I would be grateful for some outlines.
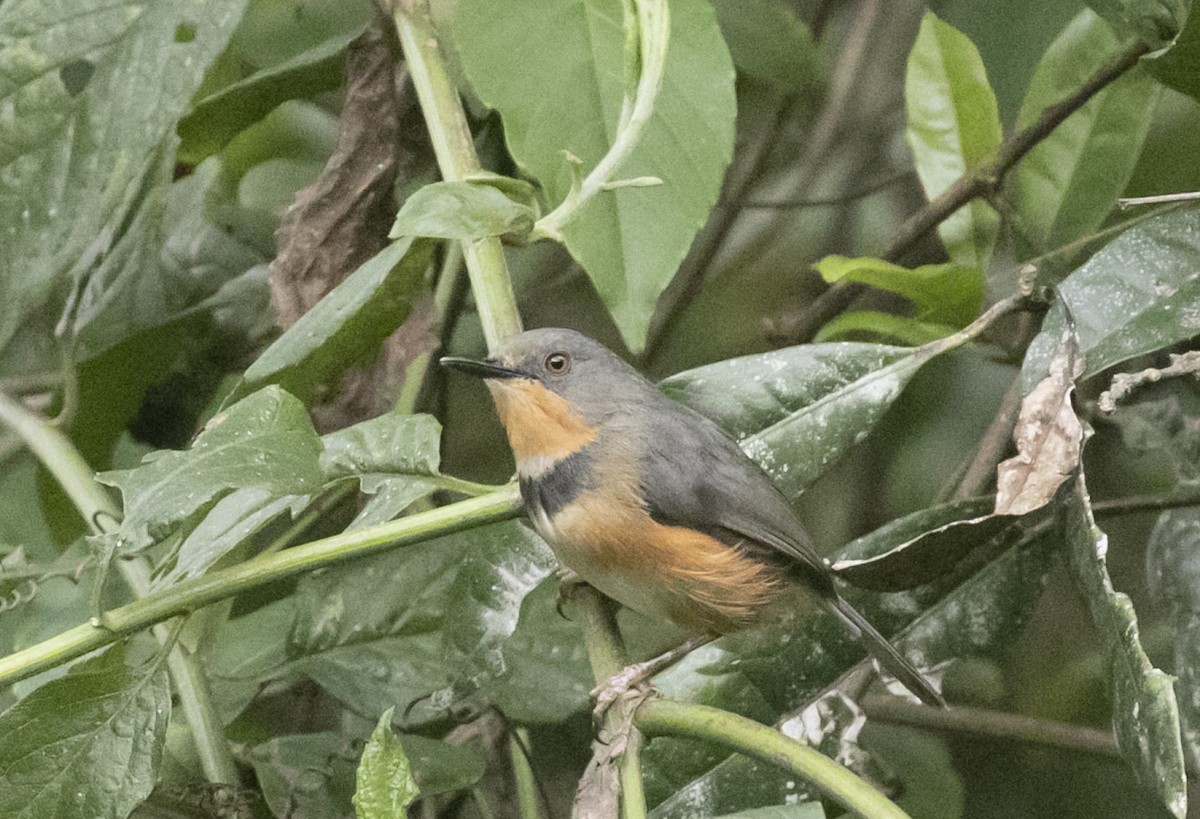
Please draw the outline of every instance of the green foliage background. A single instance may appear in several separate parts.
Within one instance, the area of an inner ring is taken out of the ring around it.
[[[584,604],[557,609],[554,555],[517,517],[511,458],[483,387],[434,367],[441,350],[474,357],[515,326],[572,326],[600,339],[734,435],[792,499],[821,550],[840,565],[849,597],[923,665],[939,668],[955,719],[843,681],[863,653],[830,617],[808,613],[704,647],[654,680],[666,699],[713,706],[799,736],[877,785],[912,817],[1184,817],[1200,751],[1200,660],[1195,567],[1200,550],[1200,394],[1193,346],[1200,329],[1200,210],[1188,203],[1118,209],[1117,198],[1200,189],[1200,17],[1186,0],[883,2],[879,0],[671,0],[661,42],[637,30],[637,13],[662,14],[658,0],[434,0],[378,10],[365,0],[0,1],[0,683],[0,815],[28,817],[566,815],[590,752],[595,619]],[[799,775],[648,718],[639,767],[651,816],[837,817],[843,808]],[[1061,478],[1018,512],[991,500],[1014,426],[1035,435],[1018,478]],[[681,635],[626,610],[617,617],[630,659],[649,657]],[[630,115],[662,45],[662,82],[643,128]],[[587,201],[574,202],[614,144],[630,150]],[[1114,373],[1150,373],[1107,408]],[[571,216],[556,230],[544,218],[565,202]],[[1031,411],[1062,412],[1038,427]]]

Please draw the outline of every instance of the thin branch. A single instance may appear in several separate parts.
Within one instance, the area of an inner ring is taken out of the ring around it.
[[[982,439],[976,455],[953,494],[951,500],[963,500],[983,494],[996,475],[996,468],[1012,444],[1012,437],[1020,412],[1022,401],[1022,383],[1018,372],[1007,390],[993,419]]]
[[[78,657],[182,613],[186,613],[259,586],[355,558],[516,517],[520,510],[520,499],[515,483],[492,493],[375,526],[354,530],[304,544],[276,554],[258,556],[242,563],[182,582],[107,612],[103,616],[0,659],[0,686],[10,684]]]
[[[957,706],[947,709],[933,708],[887,695],[868,695],[859,702],[869,720],[951,733],[961,733],[976,737],[1016,742],[1078,752],[1110,759],[1121,759],[1113,732],[1033,717],[964,706]]]
[[[882,256],[885,260],[897,262],[926,234],[975,198],[992,195],[998,191],[1007,173],[1031,150],[1097,94],[1132,68],[1150,47],[1140,42],[1129,47],[1100,69],[1067,98],[1044,109],[1035,122],[1014,134],[1002,144],[995,157],[963,175],[937,197],[915,213],[904,223]],[[830,320],[845,310],[869,288],[854,282],[838,282],[811,303],[793,333],[792,343],[806,343]]]
[[[802,198],[773,201],[747,201],[741,205],[746,209],[794,209],[828,207],[833,207],[848,204],[871,196],[915,175],[915,171],[908,170],[897,173],[850,193],[835,197],[811,199]]]
[[[1119,207],[1123,210],[1135,206],[1183,202],[1192,202],[1200,200],[1200,191],[1123,198],[1117,200]]]
[[[871,785],[840,764],[805,744],[786,736],[777,730],[732,713],[707,706],[651,699],[640,706],[635,715],[635,724],[648,735],[684,737],[712,742],[788,770],[858,816],[870,819],[904,819],[908,815]]]
[[[527,746],[528,732],[523,728],[511,728],[508,735],[510,760],[516,787],[519,819],[543,819],[538,789]]]

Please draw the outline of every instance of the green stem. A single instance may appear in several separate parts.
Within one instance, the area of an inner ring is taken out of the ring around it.
[[[509,732],[509,751],[516,789],[519,819],[543,819],[537,785],[530,762],[526,755],[525,749],[529,747],[529,738],[527,728],[516,728]]]
[[[589,586],[583,585],[575,589],[572,598],[577,608],[589,661],[597,684],[603,684],[625,667],[624,649],[613,613],[599,592]],[[629,726],[629,734],[625,750],[618,762],[618,772],[621,794],[622,819],[644,819],[646,812],[644,788],[640,767],[641,734],[634,726]],[[622,709],[614,704],[604,716],[608,735],[614,735],[621,729]]]
[[[442,176],[445,181],[463,181],[481,169],[459,96],[446,68],[438,35],[431,21],[427,0],[395,0],[393,8],[394,21],[407,65],[417,93]],[[504,339],[521,332],[521,323],[501,243],[497,237],[462,242],[464,257],[488,347],[493,350]]]
[[[713,742],[790,771],[856,815],[868,819],[907,819],[907,814],[872,786],[847,769],[818,751],[771,728],[738,715],[707,706],[650,699],[636,711],[635,724],[648,735],[683,737]]]
[[[645,126],[651,118],[663,78],[670,35],[669,4],[664,0],[634,0],[640,74],[631,100],[627,92],[617,131],[609,150],[582,182],[575,186],[558,206],[535,224],[531,238],[547,238],[563,241],[562,230],[598,192],[620,185],[611,179],[636,148]],[[628,35],[633,21],[626,2],[625,24],[627,35],[627,53],[631,42]],[[633,184],[661,184],[661,180],[627,180]]]
[[[53,475],[93,532],[97,534],[111,533],[119,527],[121,511],[107,490],[94,479],[94,472],[67,436],[59,429],[28,410],[19,402],[0,392],[0,422],[12,428],[34,455]],[[198,664],[181,646],[174,644],[168,629],[160,625],[153,632],[162,645],[171,644],[167,660],[170,675],[206,777],[215,784],[237,784],[237,769],[220,721],[210,702],[206,678]],[[117,569],[136,598],[144,598],[150,590],[149,570],[145,560],[117,561]]]
[[[452,504],[391,522],[335,535],[275,554],[259,556],[237,565],[183,582],[110,611],[102,617],[0,659],[0,685],[6,685],[78,657],[162,621],[262,585],[343,561],[517,516],[521,505],[515,483],[491,494]]]

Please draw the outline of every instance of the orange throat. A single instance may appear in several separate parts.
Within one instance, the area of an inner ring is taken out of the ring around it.
[[[581,415],[564,398],[531,379],[491,379],[484,382],[492,395],[500,420],[506,431],[519,470],[523,475],[533,471],[541,472],[546,467],[573,454],[595,440],[598,431],[596,427],[589,426]]]

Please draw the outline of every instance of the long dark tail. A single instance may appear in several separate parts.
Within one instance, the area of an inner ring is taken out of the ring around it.
[[[858,636],[873,656],[907,688],[927,705],[946,707],[946,702],[924,675],[883,636],[850,604],[835,593],[828,601],[830,609]]]

